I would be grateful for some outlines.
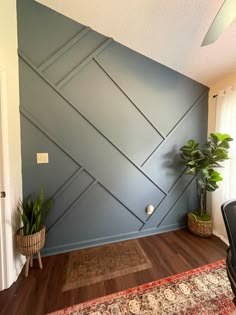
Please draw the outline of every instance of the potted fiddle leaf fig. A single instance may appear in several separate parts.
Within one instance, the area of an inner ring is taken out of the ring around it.
[[[45,220],[50,210],[53,206],[53,199],[51,198],[45,199],[44,195],[44,191],[42,188],[38,196],[34,195],[35,196],[30,195],[26,200],[19,202],[17,209],[20,215],[23,226],[17,231],[16,238],[16,242],[20,252],[23,255],[27,257],[26,263],[25,276],[28,277],[29,263],[32,267],[33,261],[33,255],[37,253],[38,257],[39,263],[40,268],[42,268],[42,264],[41,260],[40,251],[43,247],[45,242]]]
[[[190,140],[180,149],[182,158],[187,169],[187,173],[196,177],[196,184],[199,203],[199,209],[193,212],[188,212],[188,227],[191,232],[199,236],[206,237],[211,236],[212,232],[212,220],[210,215],[206,208],[206,191],[213,192],[218,188],[218,182],[223,180],[219,171],[218,168],[222,167],[221,162],[229,158],[229,142],[233,140],[229,134],[211,133],[208,137],[207,142],[201,146],[196,140]]]

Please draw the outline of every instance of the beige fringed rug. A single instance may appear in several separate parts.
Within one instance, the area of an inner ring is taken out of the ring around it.
[[[51,313],[50,315],[230,315],[236,310],[232,300],[234,296],[228,280],[224,261],[218,261],[218,262],[166,278],[110,295],[69,307],[62,310]]]
[[[133,240],[124,242],[106,245],[77,251],[69,254],[65,266],[64,284],[61,291],[66,291],[96,283],[105,280],[150,268],[152,267],[151,263],[141,246],[139,244],[137,240]]]

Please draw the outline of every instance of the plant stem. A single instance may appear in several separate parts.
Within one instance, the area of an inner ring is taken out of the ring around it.
[[[205,191],[201,190],[200,195],[200,215],[203,216],[205,210],[204,207],[205,209],[204,204],[204,192]]]
[[[199,204],[200,210],[200,216],[204,216],[203,215],[205,211],[205,199],[204,201],[205,196],[205,192],[200,186],[199,188],[198,177],[196,177],[196,181],[197,191]]]

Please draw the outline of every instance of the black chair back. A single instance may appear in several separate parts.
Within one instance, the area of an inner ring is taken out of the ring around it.
[[[232,256],[231,260],[231,264],[234,266],[236,266],[236,200],[232,200],[224,203],[221,207],[221,209],[225,225],[229,241]]]

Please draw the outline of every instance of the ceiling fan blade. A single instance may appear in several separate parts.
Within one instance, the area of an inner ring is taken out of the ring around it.
[[[236,0],[225,0],[225,1],[220,9],[217,14],[206,35],[203,41],[201,46],[205,46],[210,44],[216,41],[228,26],[232,23],[236,16]]]

